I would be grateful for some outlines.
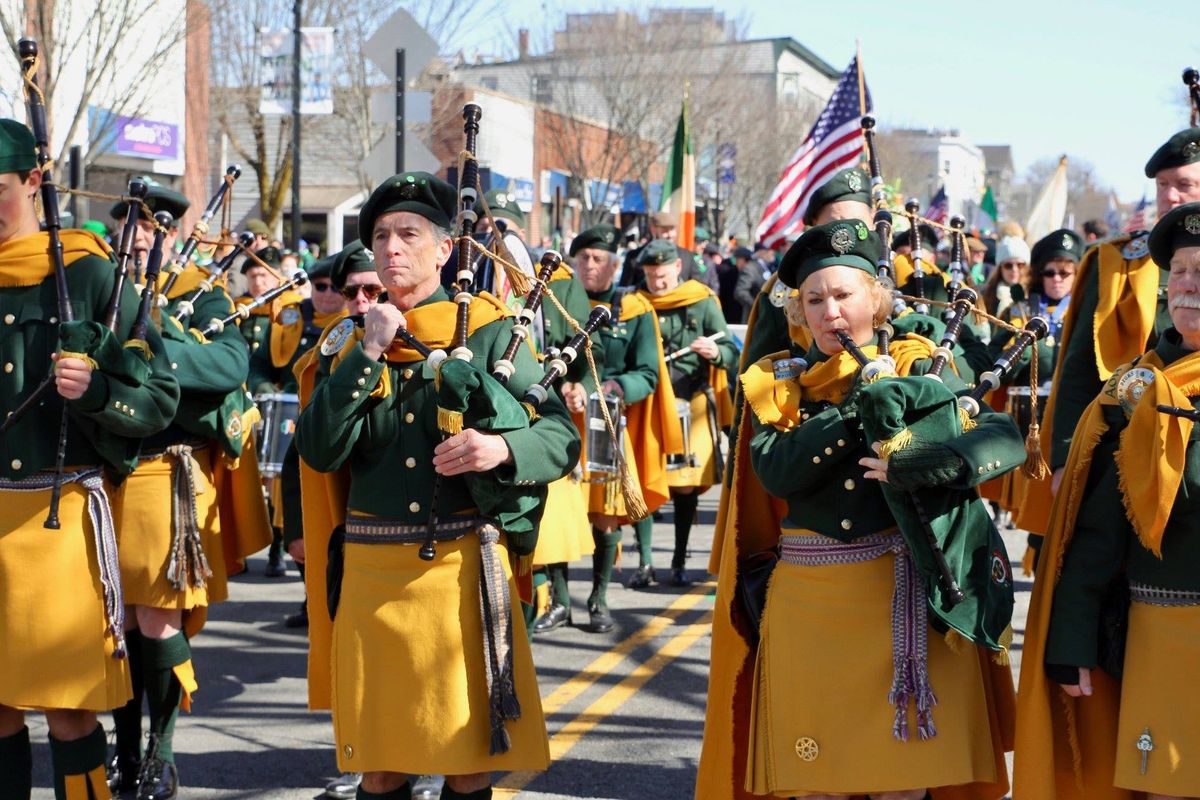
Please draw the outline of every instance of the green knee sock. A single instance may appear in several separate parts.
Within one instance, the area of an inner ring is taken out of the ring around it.
[[[410,782],[406,782],[396,789],[382,793],[370,792],[362,788],[361,784],[357,787],[356,796],[357,800],[411,800],[412,795]],[[443,790],[443,798],[446,794]]]
[[[133,629],[126,632],[127,647],[133,694],[132,698],[123,706],[112,711],[116,741],[117,754],[140,756],[142,728],[142,714],[144,691],[144,659],[142,639],[139,629]]]
[[[182,687],[172,668],[190,661],[191,653],[189,642],[181,632],[166,639],[159,640],[143,637],[142,641],[145,664],[145,684],[149,707],[150,732],[156,735],[158,742],[157,757],[169,763],[174,763],[173,744],[172,740],[183,692]]]
[[[569,568],[567,563],[555,563],[546,567],[551,586],[551,597],[552,601],[569,609],[571,604],[569,592],[568,578]]]
[[[98,724],[93,732],[79,739],[68,741],[60,741],[51,736],[49,741],[54,774],[55,800],[86,800],[93,797],[108,796],[104,768],[106,753],[106,741],[103,727]],[[87,776],[86,781],[89,785],[88,791],[83,795],[67,794],[66,779],[71,776]],[[106,794],[101,795],[101,787]]]
[[[595,548],[593,555],[593,588],[589,601],[589,608],[595,606],[607,609],[607,588],[610,581],[621,536],[619,529],[606,534],[597,528],[593,527],[593,533]]]
[[[639,562],[640,566],[652,566],[652,543],[653,521],[652,516],[648,516],[643,519],[635,522],[633,526],[639,551]]]
[[[14,800],[27,800],[31,797],[32,783],[32,755],[28,728],[24,728],[10,736],[0,738],[0,787],[3,787],[5,797],[10,797]]]
[[[539,587],[547,583],[548,579],[543,568],[539,568],[534,571],[532,577],[533,595],[534,603],[526,603],[522,600],[521,607],[526,629],[527,636],[531,642],[533,638],[533,624],[537,618],[537,607],[538,591]]]

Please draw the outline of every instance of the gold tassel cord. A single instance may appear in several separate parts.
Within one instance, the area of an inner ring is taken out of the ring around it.
[[[1026,459],[1022,468],[1025,475],[1032,480],[1043,480],[1049,473],[1049,469],[1042,452],[1040,437],[1040,426],[1038,422],[1038,343],[1035,338],[1032,343],[1030,374],[1030,407],[1031,421],[1025,441]]]

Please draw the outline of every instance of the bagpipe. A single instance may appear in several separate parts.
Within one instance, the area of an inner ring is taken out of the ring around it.
[[[1182,74],[1183,83],[1187,86],[1189,92],[1190,106],[1190,126],[1195,127],[1200,124],[1200,71],[1193,67],[1189,67],[1184,70]]]
[[[167,297],[192,257],[201,241],[208,232],[211,220],[226,201],[233,184],[241,174],[241,167],[235,164],[227,167],[222,183],[211,198],[183,244],[180,251],[167,268],[168,274],[163,286],[159,292],[159,305],[166,307]]]

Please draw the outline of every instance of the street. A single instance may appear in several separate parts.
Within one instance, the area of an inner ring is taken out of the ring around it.
[[[612,800],[678,800],[692,795],[704,721],[710,625],[715,582],[699,582],[689,590],[658,585],[642,592],[622,588],[638,560],[627,531],[621,561],[608,597],[618,626],[609,634],[593,634],[566,626],[535,640],[534,652],[550,736],[553,764],[547,773],[497,775],[496,798],[608,798]],[[231,582],[231,601],[213,608],[208,625],[194,642],[196,671],[200,685],[190,714],[182,714],[175,739],[182,798],[262,798],[296,800],[321,797],[325,783],[336,774],[329,714],[307,712],[305,698],[306,638],[283,627],[282,618],[298,609],[303,588],[294,569],[284,580],[263,578],[264,554],[251,560],[249,571]],[[718,495],[714,488],[700,500],[700,523],[692,531],[690,563],[693,578],[711,581],[702,568],[707,564]],[[1020,559],[1025,547],[1024,533],[1010,531],[1004,534],[1017,579],[1018,600],[1013,665],[1018,668],[1030,583],[1020,578]],[[52,799],[46,729],[41,715],[29,715],[34,750],[36,800]],[[585,600],[590,587],[590,560],[571,565],[574,621],[587,623]],[[655,529],[655,563],[665,579],[674,537],[669,503]],[[106,729],[112,728],[110,715],[101,715]]]

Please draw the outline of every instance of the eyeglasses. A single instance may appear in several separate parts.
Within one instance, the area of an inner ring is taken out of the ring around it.
[[[1025,265],[1021,262],[1007,262],[1000,265],[1001,269],[1011,269],[1018,270]]]
[[[1045,278],[1060,278],[1064,279],[1074,277],[1075,272],[1060,271],[1052,270],[1044,270],[1041,275]]]
[[[324,292],[333,291],[334,287],[329,283],[324,282],[320,283],[313,282],[311,285],[314,291],[324,293]]]
[[[361,291],[368,301],[375,301],[384,290],[383,285],[372,284],[370,285],[362,285],[348,286],[344,287],[340,290],[340,294],[348,300],[355,300]]]

